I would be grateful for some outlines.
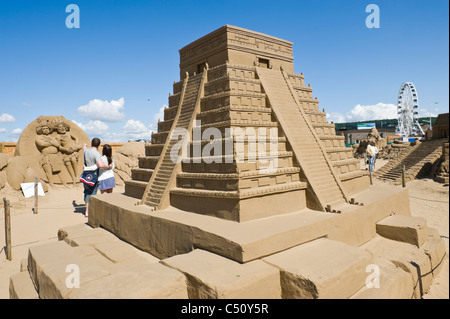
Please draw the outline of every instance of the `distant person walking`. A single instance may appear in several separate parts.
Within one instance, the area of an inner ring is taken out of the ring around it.
[[[374,141],[371,141],[368,145],[366,150],[368,158],[369,158],[369,170],[371,173],[374,169],[375,164],[376,156],[378,153],[379,152],[377,147],[376,146]]]
[[[98,147],[100,146],[101,142],[99,138],[93,138],[91,142],[91,147],[88,149],[86,144],[83,145],[84,153],[84,171],[88,171],[98,175],[99,168],[104,169],[108,169],[112,167],[112,165],[105,164],[101,159],[101,155],[98,151]],[[85,217],[88,217],[89,207],[89,199],[91,195],[96,195],[98,187],[98,180],[95,185],[91,186],[84,184],[84,200],[86,209],[85,210]]]
[[[99,173],[98,184],[98,188],[102,194],[107,193],[112,193],[115,186],[115,182],[114,171],[115,166],[114,161],[112,157],[112,149],[109,144],[105,144],[103,147],[101,161],[105,164],[112,168],[103,169],[105,168],[100,168]]]

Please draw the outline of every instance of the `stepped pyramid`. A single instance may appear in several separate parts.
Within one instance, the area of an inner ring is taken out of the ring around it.
[[[358,299],[421,298],[442,267],[446,254],[444,242],[436,230],[426,225],[426,219],[411,217],[408,189],[391,185],[369,185],[368,176],[359,169],[359,160],[354,160],[350,149],[345,148],[343,137],[335,135],[334,125],[327,122],[309,85],[305,86],[304,77],[293,73],[292,42],[227,25],[180,49],[180,81],[175,83],[165,115],[139,163],[139,168],[132,171],[133,179],[127,182],[125,193],[101,194],[90,197],[88,223],[59,229],[57,243],[31,247],[21,272],[10,278],[10,298],[229,298],[234,299],[353,298]],[[80,288],[67,285],[67,265],[79,265]],[[379,267],[381,289],[373,289],[367,285],[368,267]]]
[[[349,195],[356,190],[361,191],[368,186],[366,174],[359,168],[359,160],[353,158],[351,149],[345,147],[344,136],[336,136],[334,124],[326,122],[326,113],[319,110],[318,98],[313,98],[311,86],[305,85],[303,74],[294,74],[292,43],[278,38],[232,26],[227,25],[180,49],[180,81],[173,84],[173,93],[169,98],[169,107],[165,109],[164,120],[158,123],[158,132],[152,135],[152,144],[146,146],[146,156],[139,159],[139,168],[132,170],[132,180],[126,182],[126,195],[139,199],[141,203],[159,210],[172,206],[185,211],[214,216],[233,221],[245,221],[290,212],[307,207],[319,211],[330,210],[350,200]],[[174,163],[171,157],[173,146],[182,144],[190,152],[179,153],[182,162]],[[188,139],[184,143],[175,135],[183,131],[188,132]],[[205,157],[205,147],[212,150]],[[214,139],[208,134],[212,128],[214,134]],[[200,158],[194,151],[201,149]],[[245,130],[244,135],[233,134]]]

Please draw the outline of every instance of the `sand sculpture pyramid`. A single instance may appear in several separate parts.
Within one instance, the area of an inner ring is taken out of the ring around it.
[[[408,189],[391,185],[368,185],[368,176],[363,172],[340,136],[336,136],[333,123],[328,123],[309,87],[304,85],[304,77],[293,73],[292,43],[269,36],[227,25],[180,49],[181,81],[175,83],[164,118],[146,149],[146,156],[139,158],[139,168],[132,171],[133,179],[127,182],[125,194],[118,193],[97,195],[90,198],[88,223],[60,229],[58,233],[59,242],[30,248],[27,269],[11,278],[10,293],[12,298],[81,298],[260,298],[264,299],[281,298],[421,298],[442,267],[446,252],[444,242],[435,229],[427,226],[425,219],[410,216]],[[80,288],[67,288],[67,264],[79,264],[83,280]],[[381,275],[380,290],[367,285],[368,269],[378,269]]]
[[[342,203],[349,202],[351,193],[368,187],[367,176],[360,170],[359,161],[353,158],[351,149],[345,147],[344,137],[336,135],[334,125],[326,121],[326,113],[319,110],[318,98],[313,98],[311,86],[305,84],[303,74],[294,74],[292,43],[278,38],[232,26],[227,25],[180,49],[180,81],[173,84],[173,94],[169,96],[169,107],[165,109],[164,120],[158,123],[158,132],[152,135],[152,144],[146,147],[146,156],[139,159],[139,168],[132,171],[132,180],[126,183],[126,195],[140,199],[141,203],[160,210],[172,206],[186,211],[210,215],[234,221],[245,221],[277,214],[283,214],[307,207],[321,211],[331,211]],[[189,132],[190,138],[184,145],[191,151],[181,156],[181,163],[174,163],[170,155],[173,148],[180,141],[175,135],[179,130]],[[222,133],[211,136],[207,130],[212,128]],[[201,148],[201,158],[193,152]],[[234,134],[244,129],[244,135]]]

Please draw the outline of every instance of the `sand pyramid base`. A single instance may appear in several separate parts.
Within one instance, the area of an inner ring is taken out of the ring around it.
[[[215,217],[181,211],[173,208],[153,212],[148,206],[138,205],[136,200],[122,194],[97,195],[92,197],[89,223],[63,228],[58,231],[58,242],[30,248],[28,260],[20,273],[10,277],[10,298],[92,299],[139,298],[215,299],[243,298],[254,299],[262,298],[269,299],[325,298],[386,299],[421,298],[428,290],[433,280],[438,274],[447,255],[443,241],[434,229],[428,227],[425,221],[410,216],[408,190],[392,186],[373,185],[370,189],[353,196],[353,202],[359,205],[345,204],[339,207],[340,213],[328,213],[305,209],[292,213],[239,223]],[[78,267],[80,278],[78,288],[70,281],[74,265]],[[411,241],[411,233],[419,233],[420,244]]]
[[[363,244],[375,236],[377,222],[392,214],[410,216],[408,193],[405,189],[383,185],[375,186],[354,196],[354,201],[365,206],[344,204],[337,208],[340,213],[326,213],[305,208],[288,214],[278,215],[240,223],[205,215],[178,210],[172,207],[159,211],[154,211],[145,205],[137,205],[137,200],[121,194],[98,195],[91,197],[89,223],[93,227],[102,227],[123,240],[159,258],[166,258],[191,251],[196,248],[201,248],[242,263],[270,255],[313,240],[324,237],[337,240],[356,246]]]
[[[21,272],[12,276],[10,282],[10,297],[16,299],[44,298],[61,299],[122,299],[126,298],[227,299],[339,299],[343,298],[362,299],[399,299],[420,298],[429,288],[433,278],[437,276],[446,255],[443,243],[434,229],[428,228],[428,239],[422,248],[400,241],[391,240],[377,235],[360,247],[327,238],[320,238],[253,261],[241,263],[203,249],[196,248],[190,252],[161,259],[144,252],[118,238],[103,228],[93,228],[85,223],[60,229],[57,242],[30,248],[28,260],[24,260]],[[80,275],[78,285],[74,279],[75,265]],[[399,225],[400,230],[405,225]]]

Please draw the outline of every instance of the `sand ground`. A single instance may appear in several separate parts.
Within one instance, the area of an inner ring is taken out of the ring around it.
[[[38,208],[38,214],[33,214],[34,197],[25,199],[21,191],[15,191],[7,186],[0,191],[0,199],[6,198],[10,201],[11,207],[12,260],[8,261],[5,254],[4,213],[3,204],[1,200],[0,220],[0,299],[9,299],[9,280],[10,276],[20,271],[20,260],[27,258],[29,247],[50,242],[57,241],[57,231],[62,227],[87,222],[84,216],[83,187],[79,186],[66,188],[62,186],[54,186],[44,197],[39,197]],[[439,184],[430,179],[423,179],[410,182],[406,185],[409,190],[412,215],[425,218],[429,226],[436,228],[445,242],[448,257],[449,245],[449,184]],[[449,299],[449,262],[447,257],[442,271],[435,279],[428,293],[423,298],[444,299]],[[376,169],[380,168],[386,161],[379,160]],[[124,192],[124,187],[117,187],[114,192]],[[381,183],[375,179],[373,183]],[[360,167],[365,168],[364,163]]]

